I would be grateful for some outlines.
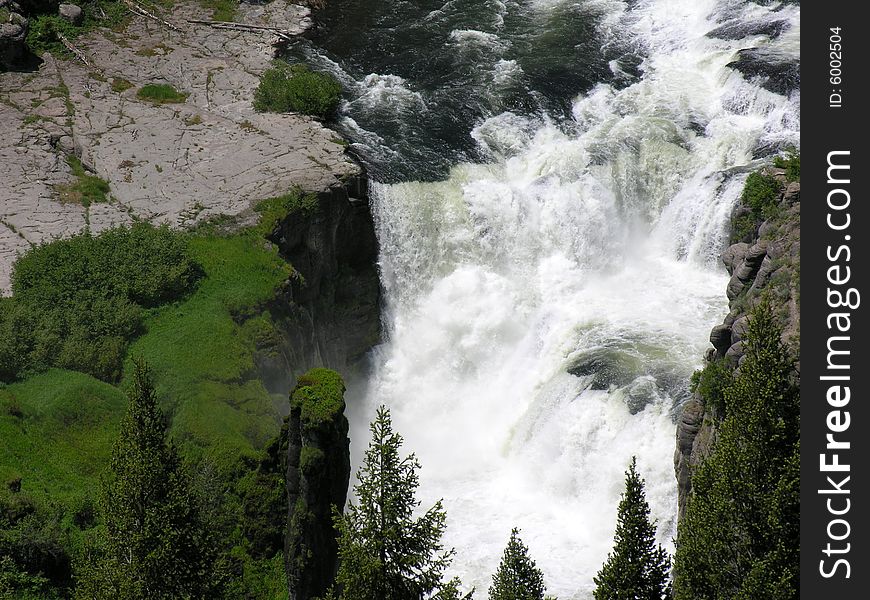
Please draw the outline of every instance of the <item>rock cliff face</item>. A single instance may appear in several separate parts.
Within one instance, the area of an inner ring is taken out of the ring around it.
[[[286,486],[289,503],[288,528],[285,546],[286,564],[291,600],[307,600],[314,597],[322,597],[334,577],[337,565],[337,547],[332,519],[332,506],[344,509],[350,473],[348,422],[344,414],[345,404],[343,396],[345,387],[338,373],[325,369],[313,369],[299,378],[297,385],[291,396],[291,411],[287,421],[288,442]]]
[[[354,176],[342,185],[317,194],[316,208],[293,212],[279,223],[270,238],[297,274],[281,289],[269,309],[282,335],[279,347],[260,357],[261,378],[273,392],[284,393],[290,388],[294,377],[315,366],[335,369],[344,374],[352,372],[356,363],[380,338],[380,287],[376,263],[378,246],[371,214],[367,202],[367,189],[365,176]]]
[[[744,354],[742,340],[746,332],[749,312],[766,296],[783,326],[783,343],[798,357],[799,315],[800,210],[800,182],[786,182],[784,170],[768,169],[769,173],[782,184],[777,198],[775,214],[748,231],[725,250],[721,258],[731,277],[726,290],[730,311],[722,323],[711,330],[710,339],[712,345],[705,358],[708,363],[724,359],[727,367],[733,370],[739,369]],[[674,463],[679,495],[679,518],[683,517],[691,490],[691,477],[695,467],[710,454],[717,441],[717,421],[721,418],[696,391],[684,406],[677,423]],[[733,222],[749,214],[751,209],[741,203],[734,209]]]

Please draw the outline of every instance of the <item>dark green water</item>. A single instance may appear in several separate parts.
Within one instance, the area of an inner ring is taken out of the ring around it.
[[[581,2],[544,5],[495,0],[425,0],[417,2],[374,0],[346,0],[332,3],[315,16],[320,25],[309,37],[310,41],[293,47],[290,57],[305,60],[338,76],[346,88],[348,101],[339,127],[355,144],[354,148],[377,178],[384,181],[441,179],[456,162],[484,160],[470,132],[485,119],[508,111],[539,123],[545,119],[564,121],[577,94],[600,82],[618,83],[619,78],[630,82],[640,60],[628,46],[617,43],[603,24],[602,3]],[[609,62],[618,60],[617,78]],[[608,3],[611,10],[620,3]]]

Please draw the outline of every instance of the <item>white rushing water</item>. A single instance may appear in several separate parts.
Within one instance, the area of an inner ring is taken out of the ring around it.
[[[488,165],[458,164],[445,182],[372,185],[372,199],[380,243],[387,341],[377,349],[365,400],[350,409],[355,464],[368,439],[367,424],[379,403],[391,407],[395,428],[422,462],[420,498],[425,508],[441,497],[449,517],[445,543],[458,551],[451,571],[484,597],[512,527],[519,527],[552,592],[562,599],[591,598],[592,579],[611,548],[617,507],[629,458],[636,454],[661,543],[670,549],[675,531],[676,493],[673,468],[675,404],[684,399],[689,376],[701,363],[710,327],[727,313],[725,272],[717,263],[730,211],[744,179],[728,170],[752,164],[752,150],[764,144],[798,143],[799,97],[787,98],[765,91],[726,66],[740,49],[765,43],[760,35],[733,41],[704,37],[724,19],[771,18],[772,8],[709,0],[641,0],[628,12],[616,1],[612,18],[601,22],[617,36],[631,36],[644,50],[643,77],[620,91],[602,83],[575,101],[572,121],[557,124],[504,113],[481,123],[471,135],[493,159]],[[403,94],[416,103],[397,77],[370,77],[371,94]],[[460,31],[445,43],[468,39],[494,45],[499,41]],[[789,6],[775,16],[791,20],[793,40],[800,9]],[[789,45],[780,41],[776,52],[788,53]],[[500,69],[516,68],[506,59]]]

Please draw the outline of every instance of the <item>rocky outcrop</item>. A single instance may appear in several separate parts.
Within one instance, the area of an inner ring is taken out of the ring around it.
[[[332,516],[333,506],[343,511],[350,477],[348,422],[345,416],[344,385],[338,373],[325,369],[314,369],[300,377],[291,397],[291,408],[287,423],[288,440],[286,486],[289,505],[288,526],[285,547],[286,566],[291,600],[305,600],[323,596],[334,577],[337,565],[337,546]]]
[[[282,392],[290,387],[293,377],[313,366],[327,366],[347,375],[368,350],[380,340],[380,286],[376,264],[378,246],[371,214],[367,201],[367,186],[365,176],[359,176],[318,195],[314,208],[295,211],[278,223],[270,238],[278,247],[281,254],[293,267],[295,274],[280,291],[269,309],[282,335],[280,347],[260,359],[262,377],[273,391]]]
[[[768,299],[783,327],[783,343],[798,357],[799,306],[800,216],[800,182],[786,182],[784,170],[770,168],[768,172],[780,181],[781,187],[776,205],[776,215],[760,223],[744,239],[728,247],[720,258],[731,277],[726,290],[730,311],[722,323],[713,328],[710,335],[711,348],[706,355],[706,362],[723,361],[730,370],[738,370],[744,355],[743,341],[748,325],[748,313],[764,298]],[[697,390],[683,408],[677,422],[676,447],[674,459],[679,499],[678,517],[682,519],[691,490],[691,477],[694,469],[711,453],[717,438],[717,422],[722,416],[706,403]],[[733,214],[734,219],[750,213],[748,207],[738,203]]]

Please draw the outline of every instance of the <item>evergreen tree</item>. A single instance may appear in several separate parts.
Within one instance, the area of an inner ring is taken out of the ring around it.
[[[419,483],[417,472],[421,466],[413,454],[401,459],[399,452],[403,440],[399,434],[393,432],[389,410],[382,405],[370,427],[372,438],[357,476],[358,481],[354,489],[359,504],[350,503],[344,515],[334,510],[334,520],[338,534],[340,565],[336,580],[342,600],[420,600],[426,598],[459,599],[458,580],[443,581],[444,572],[452,560],[454,549],[445,550],[440,540],[445,530],[446,514],[440,500],[420,517],[414,518],[413,513],[420,503],[414,496]]]
[[[497,572],[493,576],[493,583],[489,590],[489,600],[544,600],[546,589],[543,578],[543,574],[528,554],[528,548],[519,537],[519,530],[514,527]]]
[[[723,390],[727,413],[720,425],[718,441],[711,454],[696,470],[692,479],[692,493],[678,531],[674,570],[674,595],[677,600],[703,600],[746,599],[791,600],[799,597],[799,389],[795,381],[793,362],[781,340],[782,330],[765,302],[752,312],[744,341],[745,357],[736,376]]]
[[[645,483],[636,470],[636,458],[633,457],[625,478],[625,489],[618,508],[618,518],[614,542],[614,548],[594,580],[596,587],[593,593],[595,600],[660,600],[668,594],[667,578],[670,561],[666,551],[655,542],[655,528],[649,517],[650,510],[645,497]]]
[[[112,453],[109,476],[103,483],[100,507],[105,524],[105,535],[91,550],[80,578],[76,597],[133,600],[191,599],[211,597],[216,584],[214,580],[215,545],[200,516],[199,506],[175,446],[168,442],[165,422],[157,403],[149,373],[144,364],[137,362],[129,395],[130,404]]]

